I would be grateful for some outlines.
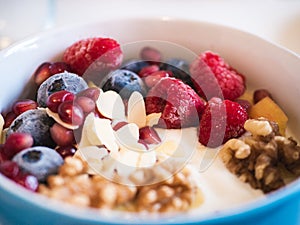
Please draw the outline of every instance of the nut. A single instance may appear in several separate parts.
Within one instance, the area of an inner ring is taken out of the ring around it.
[[[197,201],[197,204],[201,204],[204,198],[199,194],[200,190],[196,184],[192,179],[192,175],[186,168],[184,170],[176,174],[169,179],[163,182],[149,186],[145,186],[139,187],[139,191],[136,199],[136,203],[137,211],[162,212],[180,211],[184,211],[190,209]]]
[[[270,134],[273,130],[270,124],[267,120],[262,120],[250,119],[246,121],[244,125],[245,130],[246,130],[252,133],[252,135],[266,136]]]
[[[266,193],[277,189],[285,185],[286,176],[284,178],[285,170],[292,174],[295,178],[300,175],[300,148],[293,139],[280,136],[278,130],[278,125],[274,122],[268,121],[264,119],[252,119],[245,122],[245,129],[250,132],[251,136],[247,136],[240,140],[234,139],[229,140],[223,147],[221,151],[221,157],[228,169],[239,177],[242,181],[247,182],[254,188],[261,189]]]
[[[68,203],[86,207],[113,209],[117,209],[158,212],[185,210],[189,209],[197,200],[197,204],[201,204],[202,198],[200,191],[187,168],[183,170],[166,181],[149,186],[134,187],[117,184],[105,179],[99,175],[87,175],[88,167],[84,161],[79,158],[73,157],[67,157],[63,165],[59,168],[59,174],[48,177],[47,184],[41,184],[38,191],[43,194],[49,197],[64,201]]]

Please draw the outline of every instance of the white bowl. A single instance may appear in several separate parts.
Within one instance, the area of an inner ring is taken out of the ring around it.
[[[30,86],[32,73],[41,62],[53,60],[61,55],[64,49],[79,39],[95,36],[108,36],[118,40],[121,44],[125,44],[137,41],[150,40],[168,41],[185,47],[197,53],[207,50],[211,50],[220,54],[235,68],[247,76],[247,83],[248,87],[265,88],[270,90],[276,100],[284,109],[289,117],[289,128],[296,138],[300,133],[300,104],[296,101],[300,96],[299,82],[300,58],[288,50],[248,33],[219,25],[195,21],[155,18],[139,19],[120,19],[112,21],[104,21],[65,28],[43,33],[18,43],[0,52],[0,71],[1,75],[0,90],[0,111],[4,110],[11,105],[12,101],[22,95],[34,92]],[[130,224],[153,223],[161,223],[172,224],[187,223],[196,224],[217,223],[224,224],[241,223],[245,224],[271,222],[278,223],[288,211],[289,216],[283,220],[285,224],[294,223],[297,219],[297,210],[300,205],[300,184],[299,180],[284,188],[271,194],[267,198],[250,203],[234,209],[202,215],[188,218],[183,214],[173,217],[163,216],[155,218],[149,218],[141,216],[132,217],[125,213],[90,210],[62,204],[39,195],[30,193],[4,177],[0,174],[0,222],[7,224],[96,224],[126,223]]]

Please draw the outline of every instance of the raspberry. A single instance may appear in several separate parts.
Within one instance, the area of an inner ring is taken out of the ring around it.
[[[195,60],[194,60],[190,66],[190,71],[191,75],[195,88],[196,92],[202,97],[208,100],[214,97],[218,97],[223,99],[234,100],[239,97],[244,93],[245,89],[245,80],[244,76],[240,74],[226,63],[223,58],[216,54],[212,52],[207,51],[202,54]]]
[[[154,87],[150,89],[146,98],[146,108],[147,114],[154,113],[162,112],[161,120],[158,126],[169,128],[177,128],[194,126],[198,126],[200,117],[205,107],[206,103],[202,98],[198,96],[196,92],[189,86],[185,84],[180,80],[175,78],[166,77],[161,79]]]
[[[88,68],[93,71],[100,72],[117,68],[121,64],[123,56],[120,46],[118,42],[110,38],[102,38],[98,37],[96,38],[90,38],[81,40],[75,43],[66,49],[63,56],[63,60],[70,65],[72,70],[79,75],[83,75]]]
[[[236,138],[240,136],[245,132],[244,127],[244,122],[248,119],[248,115],[245,109],[241,105],[236,102],[233,102],[229,100],[223,100],[223,101],[219,98],[212,98],[208,103],[207,107],[204,111],[200,122],[199,141],[204,145],[211,147],[217,147],[224,143],[228,140],[232,138]]]

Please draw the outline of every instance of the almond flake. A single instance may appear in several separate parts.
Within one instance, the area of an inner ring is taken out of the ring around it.
[[[101,144],[96,134],[94,127],[94,121],[95,115],[92,113],[90,113],[86,118],[84,122],[84,124],[82,130],[81,139],[78,148],[82,148],[87,146],[98,145],[96,144],[101,145]]]
[[[98,99],[96,103],[99,111],[102,115],[108,118],[113,119],[123,120],[126,121],[125,113],[125,109],[124,104],[119,94],[113,91],[107,91],[100,94]]]
[[[4,122],[5,122],[3,117],[1,113],[0,116],[0,140],[2,140],[3,134],[3,130]]]
[[[89,169],[89,174],[101,174],[103,164],[103,160],[102,159],[108,155],[107,149],[103,148],[104,147],[100,148],[96,146],[91,146],[83,148],[82,148],[77,151],[76,153],[84,160],[88,163]]]
[[[80,127],[78,125],[74,125],[66,123],[60,119],[59,114],[57,113],[52,112],[49,108],[46,108],[46,111],[49,117],[53,118],[55,121],[64,127],[68,129],[70,129],[74,130],[78,128]]]
[[[132,93],[128,101],[128,112],[127,110],[128,118],[128,122],[130,123],[134,123],[140,128],[145,126],[146,124],[146,116],[145,103],[143,97],[140,93],[135,91],[135,92]]]
[[[94,125],[93,129],[96,133],[97,136],[101,143],[102,144],[106,146],[107,148],[108,149],[113,152],[117,152],[119,147],[118,146],[115,138],[113,129],[111,125],[111,121],[107,119],[98,118],[94,118]]]
[[[133,123],[130,123],[125,125],[116,131],[115,132],[116,138],[119,144],[125,148],[132,150],[141,151],[146,151],[146,147],[142,144],[138,143],[139,137],[139,128],[137,125]]]
[[[161,114],[163,113],[152,113],[146,116],[146,126],[150,126],[151,127],[158,124],[160,117],[161,119]]]

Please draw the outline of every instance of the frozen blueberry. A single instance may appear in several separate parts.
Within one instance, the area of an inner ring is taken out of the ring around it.
[[[102,87],[103,91],[113,90],[114,91],[118,92],[123,99],[129,99],[130,95],[135,91],[137,91],[144,95],[146,94],[145,84],[137,74],[133,72],[128,70],[120,69],[121,70],[116,70],[108,74],[107,78],[103,83]]]
[[[129,70],[131,71],[138,74],[139,71],[144,67],[149,65],[150,64],[146,61],[144,61],[133,59],[131,60],[130,60],[124,63],[124,65],[120,68],[123,69]]]
[[[55,121],[47,115],[46,111],[42,109],[32,109],[34,110],[29,110],[19,115],[12,123],[8,129],[7,134],[8,135],[9,135],[14,132],[28,133],[31,134],[34,140],[34,145],[42,145],[50,147],[54,147],[56,145],[55,144],[51,137],[50,132],[50,128],[54,123]]]
[[[37,178],[40,182],[44,182],[49,175],[56,174],[58,170],[59,166],[61,166],[64,162],[62,157],[53,149],[47,147],[41,146],[34,146],[36,147],[29,148],[22,151],[17,154],[13,157],[13,161],[16,162],[23,171],[28,172],[33,175],[37,177]]]
[[[189,73],[189,63],[184,60],[175,58],[171,58],[166,61],[166,62],[161,64],[161,69],[164,70],[170,71],[173,73],[173,77],[174,77],[181,80],[185,83],[193,87],[193,83],[191,79],[191,77]]]
[[[50,77],[41,84],[38,90],[37,95],[37,99],[38,105],[42,107],[46,107],[46,103],[48,96],[49,96],[53,93],[62,90],[66,90],[75,94],[87,88],[88,88],[88,86],[84,79],[82,78],[76,74],[67,72],[63,72]]]

